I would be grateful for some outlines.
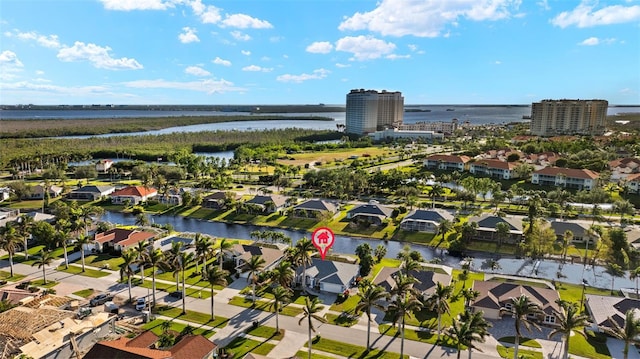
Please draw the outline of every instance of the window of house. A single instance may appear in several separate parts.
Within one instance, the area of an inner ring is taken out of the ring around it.
[[[549,323],[555,323],[555,321],[556,319],[554,315],[545,315],[545,317],[544,322]]]

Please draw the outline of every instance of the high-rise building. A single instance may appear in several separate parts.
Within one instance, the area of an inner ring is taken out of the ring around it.
[[[384,89],[381,93],[375,90],[353,89],[346,97],[346,128],[345,132],[355,134],[362,135],[402,124],[404,112],[404,99],[401,92],[389,92]]]
[[[531,115],[531,134],[539,136],[572,135],[602,135],[605,131],[605,122],[608,106],[607,100],[564,100],[545,100],[538,102],[532,104]]]

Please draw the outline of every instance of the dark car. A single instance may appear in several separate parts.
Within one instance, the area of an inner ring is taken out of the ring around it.
[[[174,291],[169,294],[170,298],[171,297],[179,299],[182,299],[183,295],[182,291]]]
[[[113,299],[113,296],[107,293],[101,293],[103,294],[99,294],[90,300],[89,304],[92,306],[96,306],[101,305]]]

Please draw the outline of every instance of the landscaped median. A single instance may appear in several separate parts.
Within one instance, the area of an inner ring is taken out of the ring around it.
[[[398,353],[394,353],[377,350],[379,349],[368,350],[364,347],[355,345],[349,343],[341,342],[329,339],[316,337],[313,341],[312,346],[313,351],[319,351],[333,354],[348,358],[371,359],[398,359],[399,355]],[[408,359],[409,355],[403,355],[403,359]],[[304,345],[308,348],[308,343]]]
[[[264,311],[274,312],[274,308],[272,306],[273,301],[269,301],[261,299],[256,299],[255,304],[249,297],[243,296],[236,296],[230,299],[229,304],[247,308],[251,308]],[[288,305],[281,308],[280,314],[294,317],[302,313],[303,311],[302,307]]]
[[[109,271],[98,270],[90,267],[86,266],[84,271],[82,271],[82,267],[80,265],[70,264],[67,269],[64,264],[62,264],[56,268],[57,271],[71,274],[75,274],[89,277],[94,278],[98,278],[107,276],[111,274]]]

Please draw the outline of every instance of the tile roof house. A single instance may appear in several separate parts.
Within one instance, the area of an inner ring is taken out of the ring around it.
[[[614,160],[610,161],[608,164],[609,169],[613,172],[624,174],[640,173],[640,158],[628,157],[626,158],[621,158]]]
[[[108,196],[115,191],[115,186],[103,186],[87,185],[69,192],[65,197],[70,200],[89,201],[94,201],[99,200]]]
[[[483,159],[469,164],[469,172],[476,175],[487,176],[493,178],[504,179],[506,180],[520,177],[513,170],[521,164],[520,162],[508,162],[492,159]]]
[[[435,154],[427,157],[424,162],[424,166],[428,168],[437,168],[443,170],[452,170],[464,171],[468,169],[467,163],[472,159],[467,156],[448,155],[442,154]]]
[[[217,210],[224,209],[228,206],[230,201],[240,199],[240,197],[237,193],[230,191],[224,192],[226,191],[218,191],[204,197],[202,202],[202,206],[206,208],[216,209]]]
[[[445,210],[439,209],[423,210],[425,209],[415,209],[403,218],[400,225],[401,229],[408,231],[418,231],[422,232],[435,233],[438,231],[440,223],[445,219],[449,221],[453,222],[455,218],[451,213]]]
[[[557,321],[556,315],[561,309],[556,301],[560,299],[558,292],[554,289],[529,286],[504,282],[490,281],[475,281],[472,288],[480,293],[478,297],[471,303],[471,307],[476,311],[484,311],[484,318],[493,319],[501,319],[502,315],[500,308],[509,308],[511,304],[511,299],[525,295],[534,303],[538,304],[543,313],[537,319],[538,321],[546,324],[555,325]]]
[[[371,203],[367,204],[363,204],[356,207],[347,212],[346,218],[351,220],[351,222],[366,222],[370,224],[376,225],[380,225],[383,221],[391,216],[393,212],[393,209],[389,207],[383,206],[377,203]]]
[[[279,261],[283,258],[285,254],[283,250],[272,248],[253,245],[241,244],[234,244],[227,257],[233,259],[235,263],[235,267],[241,277],[245,278],[249,275],[245,271],[244,267],[251,257],[255,255],[261,256],[265,261],[263,267],[263,271],[267,271],[276,266]]]
[[[284,208],[287,200],[286,196],[276,195],[257,195],[244,203],[258,206],[263,212],[268,213],[274,213]]]
[[[112,204],[126,204],[127,202],[131,205],[135,205],[148,200],[149,199],[155,197],[158,193],[155,188],[149,188],[142,186],[130,186],[119,190],[114,191],[110,196]]]
[[[160,338],[152,332],[148,331],[133,338],[122,337],[118,339],[98,342],[84,357],[86,359],[102,359],[106,358],[115,359],[160,359],[164,358],[171,359],[210,359],[214,357],[214,352],[216,345],[202,336],[189,335],[185,336],[176,344],[170,348],[166,349],[161,349],[155,348],[155,344]]]
[[[534,172],[532,173],[531,183],[533,184],[559,187],[572,188],[580,190],[590,190],[597,186],[599,174],[593,171],[586,169],[575,169],[556,167],[547,167]]]
[[[359,265],[349,263],[312,258],[312,264],[306,268],[304,281],[305,285],[313,289],[331,293],[339,294],[350,288],[355,283],[355,279],[359,273]],[[300,265],[296,271],[296,279],[301,281],[303,269]]]
[[[315,218],[319,218],[324,215],[333,216],[337,211],[337,207],[332,203],[325,200],[311,199],[306,201],[295,206],[292,211],[292,215],[296,217]]]
[[[427,270],[410,270],[408,275],[418,280],[413,284],[413,288],[425,299],[433,293],[438,282],[448,286],[451,282],[451,275],[436,272]],[[393,267],[383,267],[373,280],[373,284],[380,285],[389,293],[396,287],[396,278],[401,268]]]
[[[485,213],[479,216],[470,217],[468,221],[471,222],[476,222],[478,225],[474,239],[489,241],[498,241],[496,234],[496,227],[498,223],[506,223],[509,227],[510,238],[503,239],[504,242],[513,243],[519,243],[524,238],[523,225],[523,217],[519,216],[512,216],[502,217]]]
[[[585,299],[586,297],[585,305],[589,314],[594,324],[595,329],[599,329],[603,327],[613,327],[609,320],[610,319],[623,328],[627,310],[633,310],[636,312],[635,316],[636,318],[640,317],[640,300],[623,297],[616,297],[596,295],[586,294]]]
[[[545,167],[554,165],[557,160],[559,159],[559,155],[553,152],[543,152],[536,154],[528,154],[524,157],[523,161],[533,165]]]
[[[86,251],[96,251],[101,252],[108,248],[112,248],[117,251],[123,251],[133,246],[136,246],[138,242],[147,241],[152,244],[155,238],[156,234],[152,232],[149,232],[119,228],[115,228],[104,232],[95,234],[93,242],[88,244],[84,245],[83,249]]]
[[[629,193],[632,193],[636,194],[640,192],[640,173],[636,173],[638,174],[632,174],[628,176],[624,179],[621,184],[625,187]]]

